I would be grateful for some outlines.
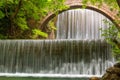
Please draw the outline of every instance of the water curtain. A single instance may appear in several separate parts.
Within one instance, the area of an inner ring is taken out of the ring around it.
[[[65,75],[70,76],[75,75],[73,76],[92,75],[102,75],[105,71],[105,69],[113,65],[114,61],[114,60],[111,54],[111,46],[105,42],[104,38],[105,39],[102,35],[101,37],[102,32],[99,29],[101,28],[106,29],[110,26],[103,22],[103,19],[107,19],[109,21],[106,17],[97,12],[85,9],[75,9],[77,10],[72,10],[66,11],[58,15],[58,18],[56,26],[57,26],[56,37],[56,39],[52,40],[0,40],[0,75],[6,75],[13,74],[13,75],[17,74],[21,75],[22,74],[26,75],[27,74],[31,74],[31,76],[35,76],[35,74],[39,76],[43,75],[54,76],[59,75],[63,76]]]

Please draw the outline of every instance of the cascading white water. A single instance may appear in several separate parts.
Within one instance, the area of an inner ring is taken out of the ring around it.
[[[29,73],[48,74],[60,74],[83,75],[99,75],[103,74],[106,68],[112,65],[112,61],[111,54],[107,54],[110,53],[111,53],[110,46],[106,43],[103,41],[97,40],[99,41],[92,41],[74,40],[67,40],[61,39],[63,40],[11,40],[0,41],[0,72],[3,73]]]
[[[100,28],[105,29],[106,29],[110,26],[106,24],[105,24],[103,20],[107,20],[109,21],[106,17],[99,13],[91,10],[83,9],[77,9],[75,10],[71,10],[64,12],[60,14],[59,13],[57,24],[57,39],[72,39],[87,40],[96,40],[101,39],[99,40],[104,40],[104,37],[100,35],[103,33],[101,32]]]
[[[12,75],[10,74],[20,76],[24,73],[23,77],[24,76],[49,76],[56,77],[54,76],[69,77],[76,77],[94,75],[101,75],[106,71],[104,70],[112,65],[114,61],[113,58],[111,54],[111,46],[105,42],[104,37],[101,36],[101,31],[98,29],[101,28],[101,27],[105,29],[109,27],[109,25],[104,24],[103,19],[107,19],[107,18],[100,14],[94,11],[82,9],[78,9],[76,10],[70,10],[58,15],[57,27],[57,31],[56,38],[58,39],[52,40],[0,40],[0,75]]]

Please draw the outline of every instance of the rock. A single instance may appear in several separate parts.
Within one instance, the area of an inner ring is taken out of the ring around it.
[[[102,76],[101,80],[120,80],[120,63],[116,63],[114,66],[107,69],[105,74]]]
[[[115,67],[111,67],[107,69],[106,72],[109,73],[116,74],[120,75],[120,68]]]
[[[120,61],[119,63],[117,63],[113,66],[119,68],[120,68]]]
[[[92,77],[88,80],[101,80],[97,77]]]

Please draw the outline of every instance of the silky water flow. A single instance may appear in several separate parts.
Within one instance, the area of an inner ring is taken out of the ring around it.
[[[47,77],[45,76],[54,77],[77,77],[95,75],[101,75],[105,72],[106,68],[107,68],[113,65],[114,61],[111,51],[111,46],[105,42],[104,38],[105,39],[102,35],[101,37],[102,32],[98,29],[101,29],[99,28],[106,29],[110,26],[103,22],[103,19],[107,19],[109,21],[106,17],[99,13],[91,10],[83,9],[77,9],[73,10],[69,10],[62,13],[58,15],[58,19],[56,24],[57,28],[56,35],[56,39],[52,40],[0,40],[0,75],[3,76],[40,76]]]

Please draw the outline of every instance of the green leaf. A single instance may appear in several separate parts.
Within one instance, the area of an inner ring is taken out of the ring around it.
[[[3,1],[0,1],[0,7],[4,5]]]
[[[34,35],[38,35],[46,38],[48,37],[48,34],[44,32],[40,31],[42,30],[37,29],[33,29],[32,31]]]
[[[33,14],[33,16],[35,20],[39,20],[40,18],[41,17],[37,14]]]
[[[7,36],[5,36],[2,34],[0,34],[0,39],[7,39]]]
[[[5,15],[0,9],[0,19],[2,19]]]
[[[50,27],[50,29],[55,30],[57,30],[56,26],[55,26],[53,21],[51,20],[48,24]]]
[[[29,28],[27,25],[26,19],[21,17],[20,17],[16,19],[15,18],[15,22],[21,30],[28,30]]]
[[[118,32],[118,37],[120,40],[120,32]]]

